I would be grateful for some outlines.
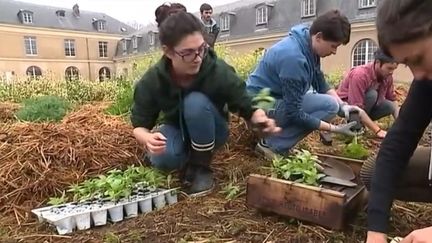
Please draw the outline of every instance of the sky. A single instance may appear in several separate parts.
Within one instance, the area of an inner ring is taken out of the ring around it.
[[[45,5],[55,6],[72,9],[72,6],[76,3],[80,6],[80,10],[85,10],[98,12],[102,12],[115,18],[120,20],[125,23],[130,23],[135,22],[146,25],[154,22],[155,17],[154,12],[157,7],[162,4],[170,1],[164,0],[54,0],[18,0],[21,1]],[[173,0],[169,2],[179,2],[186,6],[189,12],[195,12],[199,11],[199,8],[202,3],[206,2],[213,6],[222,5],[236,1],[238,0]]]

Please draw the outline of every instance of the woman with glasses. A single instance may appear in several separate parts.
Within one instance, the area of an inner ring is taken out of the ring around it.
[[[203,26],[199,19],[192,14],[180,11],[166,18],[159,26],[159,36],[162,47],[163,55],[159,62],[150,68],[136,85],[134,93],[134,103],[132,109],[131,120],[134,127],[134,136],[147,149],[151,164],[157,168],[166,171],[179,170],[185,191],[192,196],[206,195],[213,188],[214,180],[210,165],[215,148],[221,147],[227,140],[229,134],[228,125],[228,111],[235,112],[265,133],[274,133],[280,130],[275,124],[274,120],[268,118],[263,110],[252,108],[251,100],[245,89],[245,84],[236,74],[234,69],[216,56],[215,52],[209,48],[203,37]],[[161,111],[163,116],[160,128],[153,129]]]

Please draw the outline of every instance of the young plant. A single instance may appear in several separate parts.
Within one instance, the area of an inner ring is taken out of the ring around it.
[[[120,175],[111,175],[107,177],[107,187],[104,193],[105,196],[108,196],[109,199],[115,202],[124,197],[129,197],[132,191],[130,185],[128,185],[126,180]]]
[[[50,197],[48,202],[46,203],[49,205],[54,205],[52,206],[60,205],[66,203],[67,199],[65,193],[65,191],[63,191],[61,197]]]
[[[356,159],[365,159],[369,156],[369,152],[368,151],[358,140],[358,135],[357,135],[353,138],[352,142],[347,145],[342,152],[342,155],[349,158]]]
[[[266,111],[273,108],[275,103],[275,99],[270,95],[270,89],[268,88],[263,88],[252,100],[252,101],[254,108],[266,110]]]
[[[241,193],[241,189],[240,186],[236,185],[232,185],[234,184],[232,182],[228,184],[222,189],[221,193],[225,195],[225,199],[229,200],[233,200],[237,198]]]
[[[274,177],[292,181],[309,185],[317,186],[320,179],[325,175],[318,172],[316,166],[316,162],[319,162],[318,157],[312,154],[306,150],[296,150],[294,155],[285,158],[283,157],[278,157],[273,160],[271,169],[273,178]]]
[[[82,199],[86,194],[86,190],[83,186],[82,184],[74,184],[68,187],[70,188],[66,191],[73,193],[73,201],[78,201]]]

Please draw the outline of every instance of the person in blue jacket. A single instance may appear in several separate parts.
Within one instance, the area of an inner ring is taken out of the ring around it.
[[[253,95],[257,94],[262,88],[270,88],[271,94],[277,100],[274,109],[269,111],[269,116],[275,119],[282,132],[276,135],[267,137],[258,143],[257,150],[268,158],[272,158],[275,154],[285,154],[302,139],[314,130],[318,130],[343,134],[353,136],[351,129],[357,122],[353,122],[337,126],[329,123],[338,113],[347,117],[350,111],[358,110],[362,115],[364,111],[357,107],[349,105],[341,100],[334,89],[330,88],[326,81],[320,68],[320,59],[336,53],[338,47],[349,42],[350,38],[351,26],[348,19],[337,10],[331,10],[316,18],[310,27],[302,24],[293,27],[287,36],[267,50],[254,71],[246,81],[248,92]]]

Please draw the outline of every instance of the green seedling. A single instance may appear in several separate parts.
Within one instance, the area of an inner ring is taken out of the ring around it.
[[[358,135],[357,135],[353,138],[352,142],[347,145],[342,152],[343,156],[354,159],[364,159],[368,157],[369,156],[369,152],[367,150],[358,140]]]
[[[271,169],[273,178],[275,177],[300,183],[316,186],[319,185],[319,180],[326,175],[318,172],[315,164],[319,161],[317,156],[313,155],[307,150],[296,150],[294,155],[287,157],[277,157],[272,161],[272,165]]]
[[[231,182],[224,187],[220,193],[224,194],[225,195],[225,199],[229,200],[233,200],[238,197],[241,193],[241,189],[240,186],[236,185],[232,185],[234,184]]]
[[[122,198],[128,197],[131,195],[134,188],[138,183],[141,188],[147,188],[151,190],[161,187],[170,186],[173,182],[172,177],[167,177],[157,170],[152,168],[140,166],[138,167],[130,166],[124,171],[114,169],[107,172],[107,175],[100,175],[94,178],[88,179],[79,184],[70,185],[68,192],[73,194],[74,201],[82,201],[91,199],[91,200],[105,196],[114,201],[118,201]]]
[[[54,206],[59,205],[66,203],[67,199],[65,193],[65,191],[63,191],[61,197],[50,197],[48,202],[46,203],[49,205],[50,205]]]
[[[270,109],[274,108],[275,102],[276,101],[270,94],[270,89],[268,88],[264,88],[252,99],[253,107],[258,109],[262,109],[266,111],[270,110]]]

